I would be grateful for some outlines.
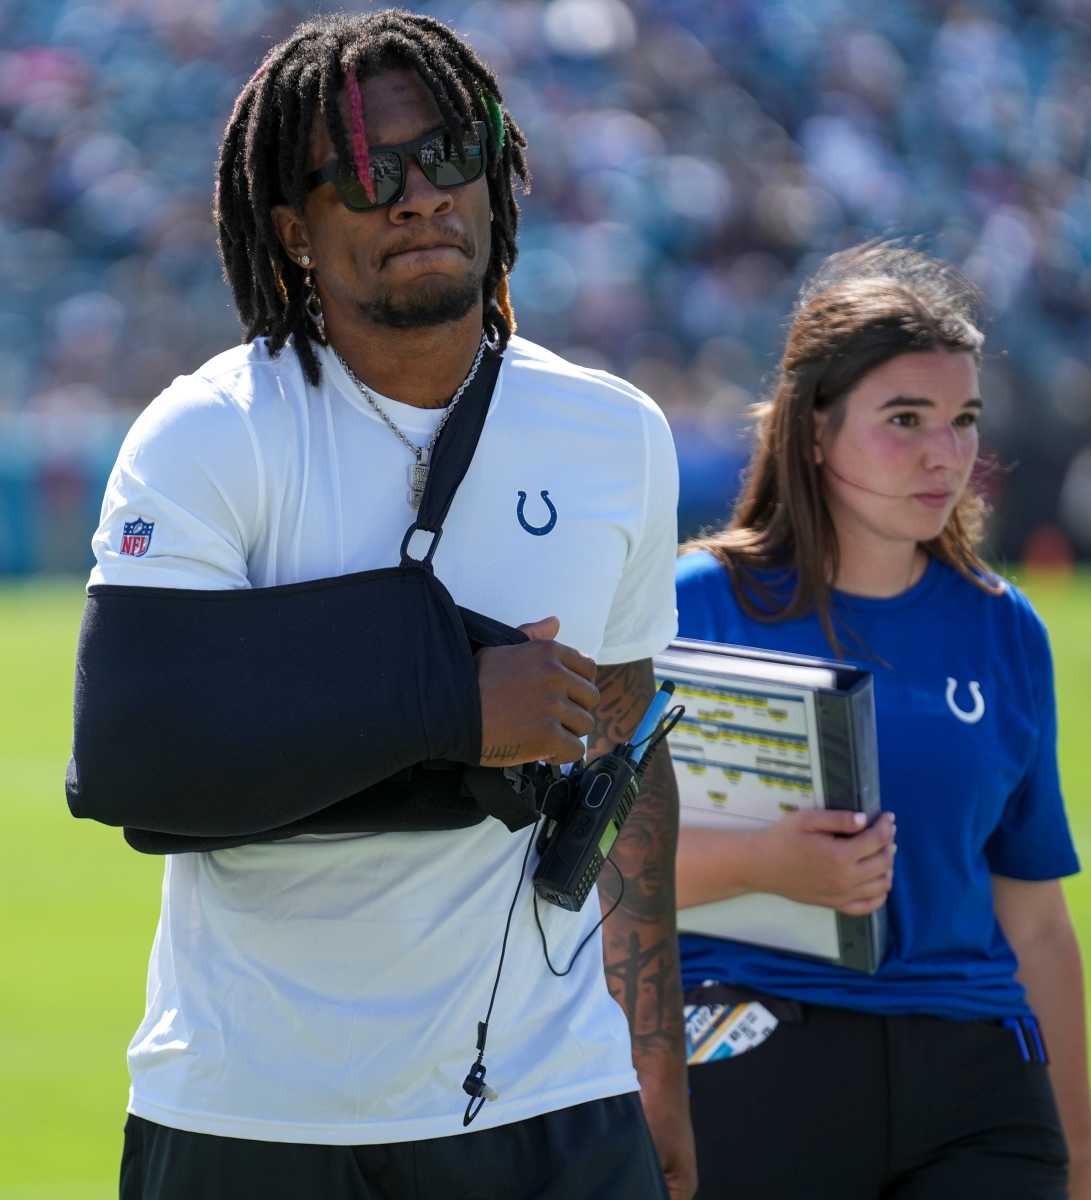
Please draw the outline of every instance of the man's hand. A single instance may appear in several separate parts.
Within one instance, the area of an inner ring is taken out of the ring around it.
[[[881,907],[892,884],[896,829],[893,814],[885,813],[868,828],[861,830],[856,813],[834,810],[816,810],[791,813],[767,829],[755,834],[755,850],[760,843],[762,853],[754,855],[751,868],[752,890],[776,893],[804,903],[823,905],[850,915],[864,915]]]
[[[532,640],[517,645],[483,648],[476,657],[482,713],[482,742],[481,765],[493,767],[511,766],[539,760],[560,764],[580,760],[585,749],[580,739],[593,729],[592,712],[600,698],[595,683],[596,664],[578,651],[553,640],[559,632],[559,620],[551,617],[518,627]]]
[[[641,1077],[641,1098],[645,1116],[660,1160],[660,1164],[671,1200],[692,1200],[697,1187],[696,1155],[688,1095],[684,1073],[680,1078],[676,1072],[661,1081],[647,1068]]]

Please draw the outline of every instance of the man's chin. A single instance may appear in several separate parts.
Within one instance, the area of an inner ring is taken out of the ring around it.
[[[482,278],[469,277],[461,281],[443,279],[421,281],[403,293],[388,292],[374,300],[359,303],[360,314],[371,323],[402,330],[433,327],[462,320],[482,299]]]

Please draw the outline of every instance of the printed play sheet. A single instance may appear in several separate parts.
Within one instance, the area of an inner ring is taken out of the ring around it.
[[[710,673],[682,669],[673,663],[658,673],[676,683],[675,697],[687,711],[670,735],[669,744],[678,782],[683,824],[722,828],[745,827],[755,822],[770,822],[793,810],[820,808],[824,803],[812,691],[783,683],[717,678]]]

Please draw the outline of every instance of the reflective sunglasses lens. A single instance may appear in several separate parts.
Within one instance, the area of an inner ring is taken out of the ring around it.
[[[370,155],[370,172],[375,195],[374,203],[369,198],[361,182],[354,173],[338,176],[338,191],[343,203],[352,211],[366,211],[389,203],[401,192],[402,182],[401,161],[396,153],[380,153]]]
[[[445,132],[441,132],[418,149],[417,158],[426,177],[437,187],[448,188],[471,182],[481,175],[484,165],[483,148],[475,133],[467,134],[461,146],[456,146]]]

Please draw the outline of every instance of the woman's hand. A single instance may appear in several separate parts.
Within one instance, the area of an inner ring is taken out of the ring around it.
[[[840,810],[809,810],[789,814],[765,830],[752,834],[754,857],[750,868],[751,890],[776,893],[801,902],[826,906],[850,915],[868,914],[882,905],[892,884],[896,826],[892,813],[884,813],[867,829],[860,828],[861,814]]]

